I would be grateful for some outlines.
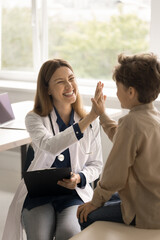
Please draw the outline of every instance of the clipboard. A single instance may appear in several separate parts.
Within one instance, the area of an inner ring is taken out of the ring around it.
[[[68,178],[68,180],[71,176],[71,169],[70,167],[68,168],[51,168],[42,170],[28,171],[23,173],[25,183],[28,191],[29,197],[34,198],[34,197],[49,196],[53,196],[70,194],[74,191],[69,189],[68,189],[58,185],[58,183],[57,185],[58,180],[62,180],[64,178]]]

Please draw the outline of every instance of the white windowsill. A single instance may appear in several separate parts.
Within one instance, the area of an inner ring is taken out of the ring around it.
[[[28,92],[35,92],[36,88],[36,82],[27,81],[23,81],[5,80],[0,80],[0,89],[5,89],[5,91],[10,90],[22,91],[24,90]],[[92,84],[91,83],[87,84],[86,83],[86,79],[85,82],[81,80],[78,80],[78,86],[81,95],[82,94],[84,96],[93,96],[95,91],[96,83]],[[106,96],[108,97],[115,98],[116,96],[116,91],[113,84],[109,84],[109,86],[104,87],[104,94],[108,95]]]
[[[36,88],[36,82],[22,81],[6,80],[0,80],[0,89],[5,89],[5,91],[9,90],[13,90],[11,89],[15,90],[16,89],[18,91],[26,90],[27,91],[35,92]]]
[[[24,81],[6,80],[0,80],[0,90],[2,90],[3,88],[4,92],[5,92],[13,90],[14,92],[14,90],[22,92],[24,91],[26,92],[35,93],[36,89],[36,84],[38,83],[31,81]],[[91,97],[94,95],[96,84],[97,81],[94,81],[92,85],[92,83],[90,80],[88,84],[85,80],[80,79],[76,81],[78,81],[78,85],[79,91],[82,96],[90,98]],[[117,98],[116,93],[115,83],[111,81],[106,81],[105,83],[104,90],[104,94],[107,95],[107,99],[115,100],[116,102]],[[156,100],[155,99],[156,105],[157,103],[160,107],[160,94]]]

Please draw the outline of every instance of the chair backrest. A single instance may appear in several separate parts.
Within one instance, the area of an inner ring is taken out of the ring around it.
[[[34,158],[34,152],[33,148],[31,144],[29,144],[26,155],[26,158],[24,168],[23,170],[26,171],[27,171],[27,170],[31,163]]]

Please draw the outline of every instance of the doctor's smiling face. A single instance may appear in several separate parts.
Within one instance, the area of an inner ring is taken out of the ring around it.
[[[49,82],[48,93],[48,94],[52,96],[53,102],[56,108],[57,107],[61,105],[63,105],[64,106],[69,104],[70,105],[76,101],[76,100],[78,89],[76,81],[74,74],[71,70],[70,68],[63,66],[61,67],[59,67],[53,74]]]

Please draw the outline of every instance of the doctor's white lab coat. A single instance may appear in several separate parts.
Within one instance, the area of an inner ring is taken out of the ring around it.
[[[98,122],[94,121],[91,126],[87,128],[82,139],[78,140],[75,134],[74,130],[72,126],[68,128],[62,132],[59,132],[59,128],[56,122],[57,117],[53,108],[51,116],[55,133],[55,137],[53,135],[50,123],[48,116],[46,117],[42,117],[32,112],[28,113],[26,117],[26,127],[31,137],[32,141],[32,145],[35,152],[35,156],[29,168],[30,171],[34,170],[50,168],[54,161],[57,156],[67,148],[69,148],[72,172],[77,173],[81,172],[85,175],[86,179],[86,186],[82,189],[77,187],[76,190],[78,194],[84,202],[90,201],[93,195],[93,191],[89,183],[93,182],[94,180],[98,178],[101,172],[103,163],[102,158],[101,144],[99,126]],[[21,240],[23,239],[21,218],[21,214],[25,198],[27,194],[27,190],[23,178],[20,183],[10,206],[9,209],[2,238],[2,240]],[[74,117],[75,122],[79,121],[79,117],[75,112]]]

